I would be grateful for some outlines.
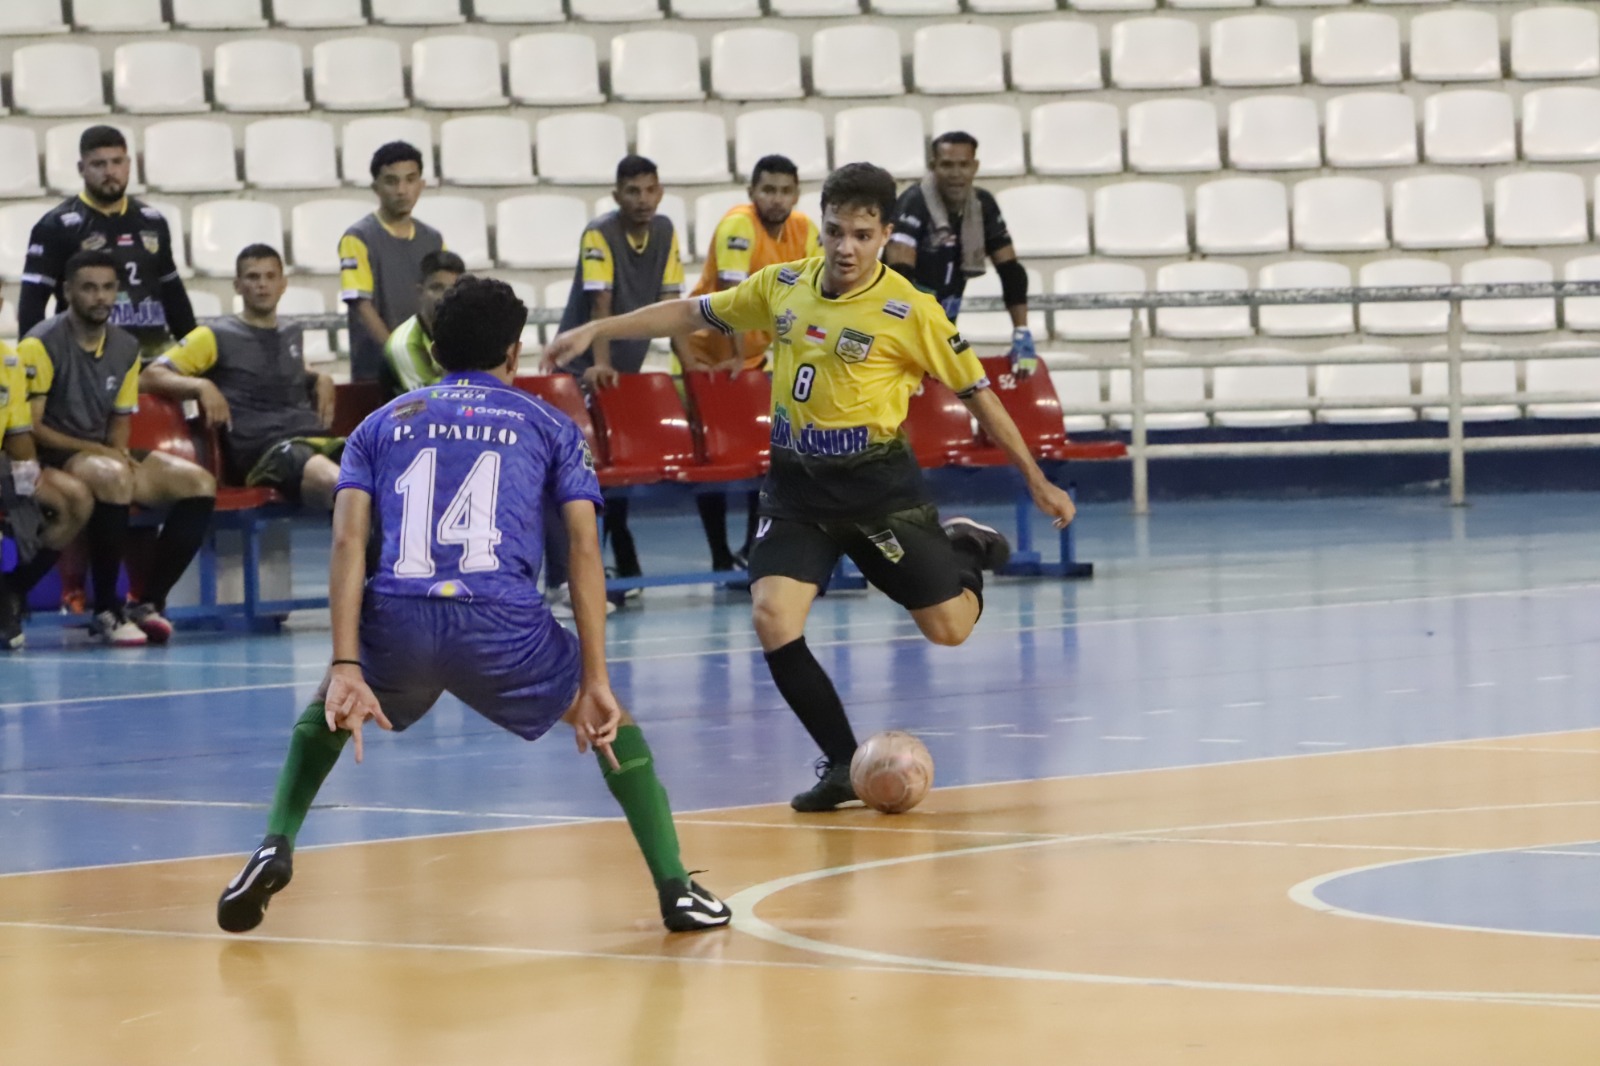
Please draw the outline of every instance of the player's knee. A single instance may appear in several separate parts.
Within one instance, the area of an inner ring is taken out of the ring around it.
[[[41,501],[57,513],[59,521],[64,525],[80,527],[89,520],[95,501],[94,496],[87,485],[78,479],[57,470],[45,470],[41,476],[40,489]]]
[[[779,604],[768,598],[756,597],[752,609],[752,622],[758,638],[764,649],[771,651],[803,636],[804,616],[795,617],[793,612],[786,610]]]
[[[323,456],[316,456],[307,464],[302,473],[300,487],[301,500],[308,506],[331,510],[339,472],[339,466]]]
[[[172,495],[177,498],[212,497],[216,495],[216,481],[212,474],[196,464],[180,460],[176,460],[170,464],[166,477]]]
[[[942,646],[959,646],[969,638],[975,626],[976,616],[969,617],[961,608],[965,601],[965,597],[913,613],[914,618],[921,632],[932,643]]]
[[[103,456],[89,456],[79,459],[73,466],[72,475],[83,483],[94,501],[117,505],[126,505],[132,502],[134,486],[132,472],[125,463]]]

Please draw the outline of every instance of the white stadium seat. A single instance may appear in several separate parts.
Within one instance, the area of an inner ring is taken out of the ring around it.
[[[494,40],[481,37],[449,35],[421,38],[412,45],[412,94],[416,104],[424,107],[448,110],[504,107],[507,102],[503,87],[498,47]]]
[[[1205,402],[1205,371],[1197,367],[1147,366],[1144,375],[1144,398],[1146,403],[1188,403],[1199,409]],[[1152,432],[1203,429],[1210,424],[1209,414],[1197,409],[1192,411],[1147,413],[1145,417],[1146,429]],[[1131,404],[1132,386],[1131,371],[1116,369],[1109,372],[1109,396],[1111,403]],[[1132,413],[1119,413],[1110,416],[1113,428],[1125,432],[1132,427]]]
[[[219,45],[214,52],[214,81],[216,102],[221,110],[251,112],[297,112],[309,110],[304,77],[304,56],[299,45],[283,41],[265,40],[242,40]]]
[[[263,14],[262,0],[173,0],[173,21],[176,26],[192,30],[247,30],[264,28],[267,24]]]
[[[1312,22],[1310,56],[1312,82],[1327,85],[1356,85],[1394,83],[1402,79],[1400,30],[1398,20],[1391,15],[1371,12],[1341,12],[1320,16]]]
[[[1217,425],[1226,428],[1279,428],[1311,424],[1310,410],[1295,407],[1309,399],[1309,384],[1306,366],[1275,366],[1232,366],[1216,368],[1213,374],[1213,399],[1219,403],[1231,401],[1258,401],[1282,403],[1284,408],[1274,410],[1216,411],[1213,416]]]
[[[1310,178],[1296,184],[1293,193],[1293,233],[1295,246],[1302,251],[1329,253],[1375,251],[1387,248],[1389,243],[1383,186],[1373,179],[1344,176]]]
[[[1520,333],[1549,331],[1556,328],[1556,301],[1552,298],[1469,300],[1462,302],[1462,322],[1467,331],[1478,333]],[[1461,268],[1461,284],[1468,285],[1513,282],[1549,282],[1554,280],[1554,267],[1548,260],[1523,257],[1497,257],[1467,262]]]
[[[244,131],[244,172],[246,183],[257,188],[298,190],[336,188],[339,184],[334,130],[328,122],[308,118],[275,118],[252,122]]]
[[[298,202],[291,213],[292,237],[292,262],[297,269],[323,275],[335,275],[340,271],[339,241],[347,228],[374,211],[372,202],[352,199],[320,199]]]
[[[184,119],[154,123],[144,130],[145,177],[150,186],[161,191],[189,193],[230,191],[240,189],[242,184],[238,179],[232,130],[226,123],[209,120]]]
[[[569,278],[546,283],[543,287],[541,306],[557,309],[564,309],[572,292],[572,280]],[[543,326],[546,341],[553,335],[558,327],[553,325]]]
[[[968,311],[960,316],[960,329],[964,339],[977,344],[1009,344],[1014,328],[1008,310],[986,312]],[[991,270],[982,275],[968,280],[964,295],[971,297],[997,297],[1002,295],[1002,288],[998,273]],[[1030,311],[1027,319],[1029,328],[1038,339],[1048,336],[1048,321],[1045,311]],[[1028,268],[1029,292],[1039,293],[1043,286],[1042,276],[1036,269]]]
[[[1094,239],[1096,252],[1103,256],[1155,256],[1188,254],[1189,248],[1187,218],[1182,187],[1172,184],[1141,181],[1102,186],[1094,192]]]
[[[663,13],[657,0],[570,0],[571,17],[580,21],[599,22],[633,22],[663,18]]]
[[[223,317],[223,306],[221,298],[212,292],[195,289],[190,289],[189,293],[192,309],[197,319],[203,322],[208,319]],[[242,306],[242,300],[236,295],[234,301]],[[283,306],[280,300],[280,311]]]
[[[969,11],[982,15],[1053,13],[1058,9],[1055,0],[968,0],[967,5]]]
[[[1011,30],[1009,54],[1013,89],[1023,92],[1061,92],[1094,90],[1103,87],[1098,30],[1093,23],[1064,20],[1021,24]]]
[[[1471,360],[1461,363],[1461,383],[1463,397],[1513,394],[1517,392],[1517,370],[1515,361],[1505,360],[1493,361]],[[1425,395],[1448,396],[1448,365],[1441,362],[1428,362],[1421,366],[1421,392]],[[1463,421],[1515,420],[1520,416],[1517,404],[1462,406]],[[1428,421],[1442,422],[1448,420],[1448,406],[1424,406],[1421,416]]]
[[[1524,80],[1560,78],[1590,78],[1600,75],[1600,18],[1590,5],[1571,4],[1558,6],[1545,6],[1518,11],[1511,18],[1511,39],[1510,56],[1512,77]]]
[[[312,48],[313,94],[318,106],[326,110],[370,111],[400,109],[410,105],[405,90],[400,47],[395,41],[376,37],[344,37],[320,42]]]
[[[1150,10],[1156,8],[1156,0],[1068,0],[1069,5],[1076,11],[1085,12],[1116,12]]]
[[[1522,172],[1497,178],[1494,187],[1494,235],[1496,244],[1509,247],[1578,244],[1587,243],[1590,235],[1588,211],[1583,180],[1579,175],[1555,172]]]
[[[1247,337],[1253,333],[1249,306],[1242,305],[1211,307],[1163,307],[1155,310],[1155,331],[1158,335],[1182,339],[1213,339]],[[1241,290],[1250,288],[1246,270],[1238,265],[1212,261],[1176,263],[1161,267],[1155,274],[1156,292],[1175,292],[1217,290]]]
[[[1563,359],[1530,359],[1526,365],[1526,392],[1531,393],[1594,393],[1600,390],[1600,358],[1567,358]],[[1586,401],[1569,403],[1533,403],[1527,407],[1529,417],[1546,419],[1569,418],[1600,418],[1600,403]]]
[[[1549,87],[1530,91],[1522,97],[1522,156],[1530,162],[1600,161],[1600,89],[1585,87]]]
[[[617,35],[611,41],[611,87],[613,96],[621,100],[652,102],[701,100],[705,96],[701,80],[698,44],[693,35],[670,31],[649,30]]]
[[[119,110],[137,114],[182,114],[208,111],[201,54],[196,46],[176,41],[148,41],[122,45],[115,50],[113,62],[113,96]]]
[[[1131,293],[1147,291],[1147,281],[1142,268],[1126,263],[1105,262],[1070,266],[1059,269],[1053,279],[1052,293],[1064,295],[1090,293]],[[1057,337],[1065,340],[1088,341],[1122,340],[1129,336],[1133,311],[1126,309],[1107,309],[1054,311],[1054,332]]]
[[[695,198],[693,209],[693,232],[695,236],[697,258],[705,259],[705,250],[710,249],[712,236],[721,220],[733,207],[749,202],[748,192],[744,189],[728,189],[703,194]]]
[[[1392,187],[1393,236],[1396,247],[1408,250],[1430,250],[1485,247],[1487,243],[1482,186],[1476,178],[1460,175],[1430,174],[1398,180]]]
[[[1417,81],[1437,82],[1495,80],[1502,78],[1500,41],[1496,17],[1488,11],[1457,9],[1453,4],[1450,9],[1425,13],[1413,17],[1410,26],[1410,77]]]
[[[357,27],[364,26],[366,22],[361,0],[272,0],[272,13],[275,23],[286,27],[302,29],[315,29]]]
[[[379,147],[390,142],[403,141],[418,149],[423,158],[423,178],[430,182],[434,179],[433,152],[434,145],[431,125],[426,120],[397,117],[370,117],[355,119],[345,124],[341,134],[341,154],[343,178],[346,184],[366,186],[372,183],[370,167],[371,159]]]
[[[728,131],[721,115],[700,111],[655,112],[638,120],[636,135],[638,153],[658,164],[661,181],[668,184],[705,184],[727,182],[731,177],[728,165]]]
[[[663,196],[658,209],[658,214],[665,216],[672,222],[678,239],[680,258],[685,262],[693,261],[696,255],[695,239],[688,226],[687,206],[683,197],[672,193],[668,193]],[[598,218],[618,208],[614,197],[608,193],[595,202],[594,217]],[[570,250],[576,263],[576,246]]]
[[[1027,173],[1021,116],[1015,107],[1007,104],[974,103],[941,108],[933,113],[929,132],[932,137],[954,131],[965,131],[978,139],[982,173],[990,177],[1016,177]]]
[[[1317,414],[1317,421],[1332,424],[1394,424],[1417,421],[1416,409],[1403,405],[1411,399],[1411,369],[1408,363],[1321,364],[1315,368],[1315,388],[1320,399],[1386,398],[1392,397],[1401,403],[1392,407],[1368,408],[1320,408]]]
[[[913,81],[917,92],[925,94],[978,94],[1003,92],[1006,88],[1002,38],[999,29],[987,25],[945,24],[917,29],[913,39]]]
[[[1030,121],[1033,172],[1043,175],[1086,175],[1119,173],[1123,168],[1123,145],[1119,114],[1114,105],[1098,101],[1072,100],[1039,105],[1033,109]]]
[[[1173,9],[1190,10],[1202,10],[1248,8],[1255,7],[1255,0],[1167,0],[1166,6]]]
[[[191,220],[191,233],[194,266],[200,274],[215,277],[233,277],[236,271],[236,258],[240,249],[252,243],[262,243],[283,250],[283,221],[280,209],[275,205],[261,202],[236,200],[211,200],[195,205]]]
[[[806,18],[853,17],[861,15],[861,6],[858,0],[771,0],[772,13],[779,17]]]
[[[1204,254],[1253,254],[1288,251],[1289,246],[1289,220],[1287,191],[1282,183],[1270,179],[1241,177],[1215,180],[1198,186],[1195,196],[1195,214],[1196,250]]]
[[[1222,18],[1212,23],[1210,31],[1210,80],[1212,84],[1225,87],[1271,86],[1299,85],[1302,81],[1300,45],[1295,21],[1285,15],[1254,14]]]
[[[500,114],[468,116],[448,120],[440,127],[440,159],[442,179],[450,184],[476,186],[506,186],[531,184],[534,180],[532,139],[529,125],[525,119]]]
[[[1449,323],[1449,304],[1445,301],[1374,302],[1359,304],[1360,327],[1364,333],[1383,335],[1425,335],[1446,333]],[[1364,264],[1359,270],[1357,285],[1363,288],[1448,285],[1452,281],[1450,266],[1435,259],[1383,259]]]
[[[1600,297],[1572,297],[1564,300],[1564,321],[1566,329],[1588,331],[1600,330]],[[1600,281],[1600,255],[1588,255],[1569,260],[1563,268],[1562,279],[1570,281]]]
[[[45,193],[40,178],[40,154],[36,133],[28,126],[0,125],[0,198],[36,197]]]
[[[565,22],[566,16],[561,0],[474,0],[473,7],[474,16],[477,21],[493,24],[512,24],[516,25]]]
[[[167,25],[163,17],[161,0],[73,0],[73,24],[78,31],[94,33],[145,33],[167,30]]]
[[[898,16],[929,16],[959,14],[960,10],[959,0],[868,0],[869,11],[875,15]]]
[[[1423,134],[1424,157],[1429,163],[1442,164],[1483,165],[1515,161],[1516,155],[1516,136],[1513,106],[1509,94],[1490,90],[1466,89],[1431,94],[1424,103]]]
[[[1412,98],[1397,92],[1359,92],[1336,97],[1327,101],[1325,115],[1325,147],[1328,164],[1335,167],[1356,168],[1415,165],[1418,161],[1416,108]]]
[[[1341,335],[1355,332],[1354,304],[1350,303],[1329,304],[1265,305],[1258,308],[1258,320],[1261,334],[1280,337]],[[1256,287],[1266,290],[1306,288],[1347,288],[1352,286],[1352,273],[1343,263],[1309,260],[1278,262],[1261,269]]]
[[[537,106],[566,106],[603,103],[605,99],[600,89],[599,62],[594,38],[586,34],[543,32],[516,37],[509,45],[508,60],[510,96],[516,103]]]
[[[711,39],[711,86],[713,95],[719,98],[739,101],[800,99],[804,96],[799,38],[793,32],[764,28],[744,28],[720,32]]]
[[[905,92],[898,34],[893,30],[880,24],[831,28],[818,31],[812,40],[812,77],[815,94],[826,97],[898,96]]]
[[[1128,136],[1128,162],[1131,170],[1148,173],[1173,173],[1213,171],[1221,168],[1218,140],[1218,117],[1215,107],[1209,101],[1175,98],[1134,103],[1127,110]]]
[[[1022,257],[1039,256],[1059,257],[1088,255],[1090,247],[1087,197],[1083,190],[1072,186],[1057,184],[1013,185],[995,194],[1002,214],[1007,222],[1017,254]]]
[[[905,179],[921,177],[927,166],[926,138],[921,113],[910,108],[875,106],[842,110],[835,115],[834,138],[835,159],[837,166],[852,162],[870,162],[889,170],[896,178]]]
[[[796,164],[801,181],[821,181],[829,172],[826,124],[821,113],[809,109],[786,108],[742,112],[735,121],[735,164],[738,180],[747,180],[756,162],[765,155],[782,154]]]
[[[590,219],[589,207],[579,198],[563,195],[522,195],[500,200],[496,207],[497,261],[501,267],[513,269],[550,269],[571,268],[582,232]]]
[[[49,34],[66,33],[71,28],[64,22],[61,0],[9,0],[0,6],[0,36],[31,36]]]
[[[671,0],[670,6],[673,17],[684,19],[728,20],[737,19],[759,19],[762,13],[759,0]]]
[[[30,201],[0,206],[0,279],[7,281],[20,281],[32,229],[42,215],[52,208],[54,204],[36,201]]]
[[[465,21],[459,0],[371,0],[372,19],[375,23],[392,25],[415,26],[433,26],[459,24]]]
[[[1064,409],[1063,424],[1068,435],[1099,432],[1107,428],[1105,415],[1076,413],[1091,405],[1102,403],[1102,375],[1100,370],[1075,368],[1072,364],[1074,354],[1046,351],[1039,353]]]
[[[1198,29],[1195,23],[1185,18],[1147,17],[1124,20],[1115,24],[1111,31],[1110,65],[1112,84],[1121,89],[1171,89],[1192,88],[1200,86],[1200,46]]]
[[[579,112],[553,115],[537,121],[535,145],[538,156],[538,171],[541,179],[559,184],[609,185],[614,183],[617,162],[627,154],[627,140],[622,118],[609,114]]]
[[[470,270],[486,269],[493,264],[489,252],[487,214],[484,204],[476,199],[454,196],[430,196],[420,205],[417,213],[423,220],[440,231],[446,246],[461,257]]]
[[[1239,170],[1286,170],[1319,168],[1322,161],[1320,128],[1315,101],[1299,96],[1275,95],[1251,97],[1231,102],[1228,115],[1228,144],[1229,166]]]
[[[53,126],[46,131],[44,153],[46,187],[60,195],[74,195],[82,191],[83,183],[77,168],[80,157],[79,142],[82,134],[89,126],[102,124],[102,120],[84,120]],[[132,163],[129,192],[137,194],[142,187],[138,162],[139,141],[135,130],[123,123],[111,123],[125,138]]]

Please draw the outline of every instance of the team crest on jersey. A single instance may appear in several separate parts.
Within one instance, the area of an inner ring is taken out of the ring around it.
[[[582,462],[585,469],[592,473],[596,471],[596,462],[592,451],[586,440],[581,446],[582,450]]]
[[[884,305],[883,310],[886,314],[902,320],[908,318],[911,308],[911,304],[907,302],[890,300]]]
[[[583,259],[594,261],[603,261],[606,257],[606,253],[602,249],[596,248],[588,248],[583,250]]]
[[[115,391],[118,387],[118,381],[115,375],[108,375],[106,378],[106,389],[109,393]]]
[[[847,363],[857,363],[863,361],[868,355],[875,340],[874,336],[846,328],[842,330],[834,352]]]
[[[107,239],[105,235],[101,233],[95,232],[85,236],[80,243],[80,249],[84,251],[92,251],[99,250],[105,247],[107,243]]]
[[[154,255],[158,253],[160,248],[160,238],[158,233],[154,231],[141,231],[140,236],[141,241],[145,250],[149,254]]]
[[[869,536],[869,540],[873,543],[890,563],[896,564],[904,558],[905,552],[893,531],[886,530]]]
[[[800,273],[792,268],[784,267],[778,272],[777,279],[779,283],[788,286],[793,286],[800,280]]]
[[[961,334],[957,333],[947,338],[947,342],[954,354],[961,354],[970,350],[970,345]]]
[[[776,333],[778,337],[785,337],[792,329],[797,319],[795,313],[789,309],[785,309],[775,320]]]
[[[750,247],[750,241],[744,237],[736,236],[730,236],[727,241],[727,246],[730,250],[739,251],[748,251]]]

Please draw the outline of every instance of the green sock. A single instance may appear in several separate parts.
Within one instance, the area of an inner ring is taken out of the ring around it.
[[[629,724],[620,727],[611,748],[621,768],[613,771],[603,754],[597,754],[602,772],[608,787],[622,808],[654,880],[658,883],[669,880],[685,881],[689,875],[681,861],[677,836],[666,792],[655,775],[651,751],[638,726]]]
[[[323,782],[336,763],[349,735],[346,731],[331,731],[327,728],[324,701],[311,702],[294,726],[288,754],[279,776],[268,822],[268,835],[286,836],[292,846],[313,801]]]

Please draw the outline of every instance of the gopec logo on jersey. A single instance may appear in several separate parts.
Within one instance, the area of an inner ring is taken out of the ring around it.
[[[864,426],[833,428],[818,428],[809,422],[796,433],[786,409],[779,407],[774,413],[771,435],[772,448],[782,448],[805,455],[838,456],[857,454],[865,450],[870,442],[868,428]]]

